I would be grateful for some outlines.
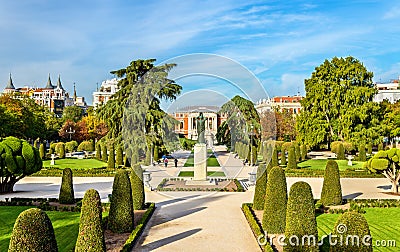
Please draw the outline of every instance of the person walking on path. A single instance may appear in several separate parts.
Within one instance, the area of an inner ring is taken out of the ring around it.
[[[168,158],[165,158],[164,161],[165,168],[166,167],[168,166]]]
[[[177,168],[178,160],[175,158],[174,160],[175,168]]]

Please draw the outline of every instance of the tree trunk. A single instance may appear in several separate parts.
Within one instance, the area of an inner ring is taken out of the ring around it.
[[[398,181],[394,180],[392,182],[392,192],[394,193],[398,193]]]
[[[15,178],[17,177],[11,176],[13,177],[6,177],[4,180],[4,176],[0,184],[0,193],[8,193],[13,192],[13,188],[15,184],[19,179]]]

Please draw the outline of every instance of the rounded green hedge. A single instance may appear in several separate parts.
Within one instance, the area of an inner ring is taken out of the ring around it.
[[[65,144],[62,142],[58,143],[57,142],[56,148],[56,152],[62,160],[63,157],[64,159],[65,157]]]
[[[288,159],[287,168],[290,169],[295,169],[297,168],[296,155],[295,148],[293,145],[289,147],[288,154]]]
[[[75,202],[74,198],[73,179],[73,174],[71,169],[66,167],[63,171],[62,177],[62,181],[59,194],[59,203],[64,204],[72,204]]]
[[[134,214],[133,209],[132,195],[131,184],[129,178],[128,172],[125,170],[118,170],[114,178],[110,209],[108,220],[108,228],[115,233],[120,233],[131,232],[133,229]]]
[[[49,218],[45,212],[37,208],[32,208],[21,212],[16,221],[12,232],[8,251],[12,252],[17,251],[58,251],[57,244],[55,237],[54,230],[51,222]]]
[[[94,189],[88,189],[85,193],[82,203],[79,228],[78,237],[76,242],[75,251],[80,251],[84,252],[89,251],[100,251],[98,252],[106,251],[104,233],[102,225],[102,210],[100,197],[98,192]]]
[[[342,191],[341,187],[340,178],[339,168],[337,162],[333,160],[328,160],[326,166],[323,184],[321,195],[321,203],[325,206],[329,206],[338,205],[342,204]]]
[[[132,170],[130,174],[130,180],[132,189],[132,193],[133,205],[134,210],[140,210],[144,209],[145,200],[145,196],[143,178],[143,171],[140,165],[141,164],[137,164],[133,165]]]
[[[288,196],[287,195],[287,186],[286,179],[284,171],[281,167],[277,166],[272,168],[268,175],[268,179],[266,187],[265,200],[263,217],[262,222],[262,226],[265,232],[269,234],[280,234],[284,233],[285,229],[286,221],[286,212]]]
[[[254,195],[253,200],[253,209],[258,210],[263,210],[264,208],[265,196],[267,180],[267,172],[266,165],[264,164],[260,164],[257,170],[257,178],[256,182]]]
[[[373,251],[372,246],[372,239],[367,221],[363,215],[353,211],[349,211],[351,212],[346,212],[338,218],[335,224],[332,234],[337,236],[336,240],[332,240],[333,242],[337,241],[336,245],[331,244],[330,251],[333,252],[345,251],[360,252],[368,252]],[[346,239],[350,237],[359,237],[359,243],[355,242],[351,239]],[[342,239],[342,243],[339,241]],[[364,238],[365,242],[362,242]],[[367,237],[371,237],[370,239]]]
[[[284,246],[284,251],[318,251],[318,234],[314,203],[312,191],[310,185],[305,182],[301,181],[293,184],[290,189],[286,212],[285,239],[286,246]],[[302,238],[307,236],[315,238],[310,240],[310,243],[306,242],[302,244]],[[295,239],[290,238],[293,236],[298,237],[300,242],[297,244]],[[293,246],[290,242],[294,243]]]

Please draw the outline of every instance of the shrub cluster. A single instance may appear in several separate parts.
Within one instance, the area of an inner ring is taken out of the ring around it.
[[[284,233],[285,229],[286,221],[286,210],[288,197],[287,196],[287,187],[285,174],[282,168],[277,166],[272,168],[268,174],[268,178],[265,196],[264,212],[263,215],[262,224],[264,231],[270,234],[279,234]]]
[[[106,251],[105,241],[103,229],[102,224],[102,210],[100,198],[99,193],[93,189],[88,189],[85,193],[82,203],[82,207],[81,211],[79,229],[78,237],[76,242],[75,251],[80,251],[84,252],[89,251]]]
[[[59,198],[59,202],[62,204],[73,204],[74,202],[74,198],[73,179],[73,174],[71,169],[69,168],[65,168],[63,171],[61,187],[60,186]]]
[[[263,210],[264,208],[265,196],[267,180],[267,172],[266,165],[264,164],[260,164],[257,170],[257,177],[253,201],[253,208],[256,210]]]
[[[321,203],[325,206],[338,205],[342,204],[342,192],[341,187],[339,170],[337,162],[333,160],[328,160],[327,164],[326,165],[325,173],[322,190],[321,195]]]
[[[91,141],[85,141],[81,142],[77,148],[78,151],[94,151],[95,149],[93,147],[93,140],[89,140]]]
[[[77,142],[73,140],[73,141],[66,142],[65,145],[65,150],[68,152],[72,152],[76,150],[78,146],[78,143]]]
[[[300,181],[293,184],[290,189],[288,201],[287,205],[286,218],[285,235],[286,239],[285,241],[288,245],[284,247],[284,251],[318,251],[318,235],[313,196],[310,185],[308,183]],[[315,239],[315,243],[305,244],[301,244],[301,238],[306,236],[313,236]],[[288,239],[293,236],[300,237],[300,243],[295,245],[294,246],[290,244]]]
[[[23,251],[47,251],[51,252],[54,251],[58,251],[57,244],[55,237],[54,230],[51,222],[49,218],[45,212],[37,208],[32,208],[21,212],[16,221],[12,232],[8,251],[12,252]]]
[[[125,170],[118,170],[114,178],[112,194],[108,222],[108,228],[115,233],[124,233],[133,231],[134,217],[131,184],[129,178],[128,172]]]

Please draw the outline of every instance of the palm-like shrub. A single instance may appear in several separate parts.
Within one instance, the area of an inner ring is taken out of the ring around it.
[[[115,233],[120,233],[131,232],[133,229],[133,223],[134,217],[131,185],[128,173],[126,170],[118,170],[114,178],[112,194],[108,222],[108,228]]]
[[[62,177],[62,181],[59,194],[59,202],[62,204],[71,204],[75,202],[74,198],[73,179],[73,174],[71,169],[69,168],[65,168],[63,171]]]
[[[287,206],[286,217],[285,236],[286,238],[285,243],[288,245],[284,247],[284,251],[318,251],[318,234],[315,213],[314,201],[310,185],[301,181],[294,183],[290,189]],[[291,245],[290,241],[295,242],[288,239],[293,236],[300,238],[300,244]],[[309,242],[302,243],[302,237],[310,237]]]
[[[288,197],[287,194],[287,187],[285,173],[281,167],[277,166],[272,168],[268,175],[265,197],[264,211],[263,215],[262,224],[264,231],[270,234],[279,234],[284,233],[285,229],[286,221],[286,210]]]
[[[102,210],[100,197],[98,192],[94,189],[88,189],[85,193],[82,203],[78,237],[76,242],[75,251],[79,252],[94,251],[98,252],[106,251],[105,241],[104,234],[102,226]]]
[[[342,192],[341,187],[339,170],[337,162],[333,160],[328,160],[326,167],[321,195],[321,203],[326,206],[336,205],[340,205],[342,202]]]
[[[267,180],[267,172],[266,165],[264,164],[260,164],[257,170],[257,177],[253,201],[253,209],[258,210],[263,210],[264,208],[265,196]]]
[[[339,217],[335,224],[334,231],[333,229],[332,235],[336,235],[337,239],[335,245],[331,245],[330,251],[335,252],[343,251],[362,252],[368,252],[373,251],[372,246],[372,239],[368,240],[369,245],[363,242],[363,238],[368,236],[371,237],[370,234],[369,226],[366,219],[362,214],[352,211],[345,213]],[[353,244],[351,239],[345,239],[348,237],[359,237],[359,242]],[[340,240],[342,237],[343,243],[341,244]],[[336,240],[332,240],[334,244]]]
[[[37,208],[32,208],[21,212],[16,221],[12,232],[8,251],[12,252],[23,251],[50,251],[48,252],[58,251],[57,244],[55,237],[54,230],[51,222],[49,218],[45,212]]]
[[[133,164],[132,170],[130,174],[130,179],[131,183],[132,191],[133,206],[134,210],[139,210],[144,209],[145,197],[144,187],[143,178],[143,171],[140,165],[139,164],[135,164],[134,166]]]

